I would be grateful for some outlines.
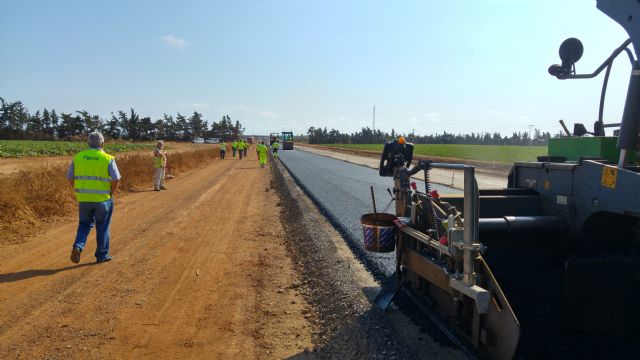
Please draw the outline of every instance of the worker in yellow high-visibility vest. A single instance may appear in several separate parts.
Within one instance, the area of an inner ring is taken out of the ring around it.
[[[259,163],[261,167],[264,167],[266,163],[267,159],[268,148],[264,145],[264,141],[262,141],[256,146],[256,150],[258,157]]]
[[[277,139],[272,145],[272,150],[274,159],[278,158],[279,141],[278,143]]]
[[[168,190],[164,185],[166,168],[167,164],[167,155],[163,148],[164,144],[162,140],[159,140],[156,147],[154,151],[154,190],[157,191],[164,190]]]
[[[243,145],[243,150],[245,159],[247,157],[247,153],[249,146],[249,142],[248,144],[247,139],[243,139],[242,141]]]
[[[237,147],[239,154],[239,158],[242,159],[245,154],[244,149],[245,149],[245,145],[243,141],[238,141],[238,149]]]
[[[236,157],[236,153],[238,148],[238,143],[235,139],[232,144],[232,150],[234,159]]]
[[[220,157],[223,161],[224,160],[226,153],[226,144],[223,139],[219,144]]]
[[[79,263],[81,253],[85,246],[88,235],[95,224],[97,246],[95,256],[98,263],[106,262],[111,260],[109,227],[114,207],[113,196],[118,186],[121,177],[113,156],[103,151],[104,139],[101,133],[93,132],[88,135],[89,149],[76,154],[67,172],[66,177],[74,190],[76,198],[79,203],[79,224],[71,255],[71,262]]]

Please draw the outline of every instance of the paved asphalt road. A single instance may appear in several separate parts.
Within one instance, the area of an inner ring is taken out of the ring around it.
[[[615,348],[616,353],[637,355],[637,344],[619,343],[614,346],[600,338],[592,342],[589,337],[571,337],[563,332],[559,305],[563,304],[562,295],[564,260],[561,254],[545,248],[490,249],[484,254],[503,289],[508,294],[510,302],[523,325],[517,358],[528,359],[565,358],[598,358]],[[377,170],[298,150],[290,151],[280,151],[282,160],[297,181],[341,232],[356,255],[379,281],[383,281],[394,271],[395,253],[379,254],[368,252],[363,249],[359,219],[362,214],[372,212],[369,186],[374,187],[378,209],[383,209],[390,199],[385,189],[393,187],[393,179],[379,177]],[[461,191],[438,185],[431,185],[441,193],[452,193]],[[612,358],[638,358],[634,356],[612,356]],[[424,189],[424,185],[419,183],[419,188]],[[592,356],[605,349],[600,355]]]
[[[389,177],[380,177],[377,170],[314,154],[299,150],[279,152],[280,158],[298,183],[320,208],[321,210],[346,238],[351,248],[378,280],[382,280],[391,275],[395,267],[395,253],[381,254],[364,251],[361,231],[360,216],[366,213],[372,213],[373,209],[371,201],[370,186],[374,187],[377,208],[380,213],[389,202],[391,198],[386,189],[393,189],[393,179]],[[431,189],[436,189],[441,193],[459,193],[459,190],[440,185],[432,185]],[[387,212],[391,213],[395,212],[395,205],[392,204]],[[424,191],[424,183],[419,183],[418,188]]]

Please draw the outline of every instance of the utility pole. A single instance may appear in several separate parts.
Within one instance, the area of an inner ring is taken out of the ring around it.
[[[373,129],[371,130],[375,131],[375,104],[373,107],[373,126],[372,124]]]
[[[529,134],[530,144],[528,145],[532,145],[533,138],[532,129],[535,125],[534,124],[530,124],[526,126],[530,127],[529,128]]]

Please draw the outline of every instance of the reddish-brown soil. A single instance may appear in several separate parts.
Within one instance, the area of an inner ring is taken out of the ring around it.
[[[92,231],[80,264],[70,263],[69,256],[76,229],[76,215],[70,216],[64,224],[51,224],[37,235],[20,242],[0,247],[0,359],[18,359],[204,358],[283,358],[299,354],[312,345],[309,306],[299,293],[299,281],[285,247],[277,196],[271,187],[269,169],[259,168],[255,153],[249,152],[249,159],[211,160],[198,170],[189,170],[167,184],[169,190],[160,192],[146,191],[116,197],[111,232],[111,250],[115,260],[97,265],[94,258],[95,238]]]

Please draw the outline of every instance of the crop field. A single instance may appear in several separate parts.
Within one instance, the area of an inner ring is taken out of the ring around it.
[[[45,156],[68,155],[74,154],[87,148],[86,142],[45,141],[2,140],[0,140],[0,158],[13,158],[37,156]],[[105,144],[105,151],[109,153],[119,152],[144,149],[153,149],[155,145],[149,144],[133,143],[115,143],[111,144]]]
[[[509,163],[516,161],[527,161],[536,160],[536,156],[543,156],[547,155],[547,147],[543,146],[519,146],[497,145],[474,145],[452,144],[414,144],[414,154],[419,155],[450,158]],[[357,150],[383,151],[383,144],[328,144],[324,146]]]

